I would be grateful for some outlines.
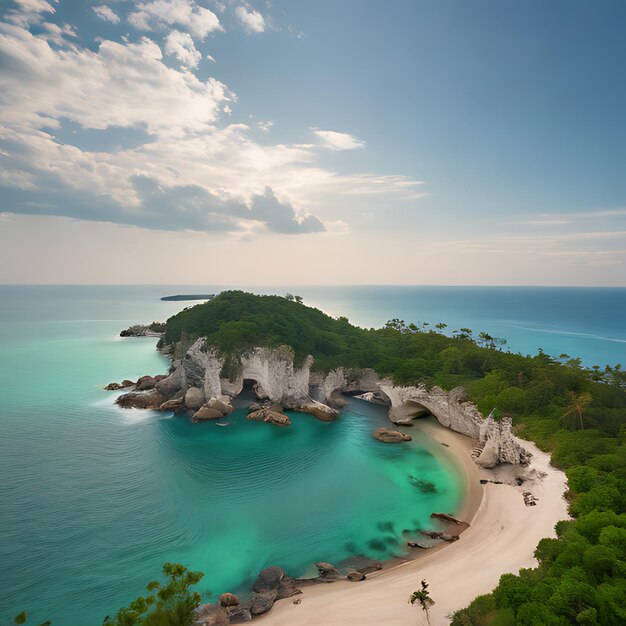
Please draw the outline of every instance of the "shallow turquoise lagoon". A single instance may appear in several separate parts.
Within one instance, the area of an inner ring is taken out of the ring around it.
[[[276,563],[293,575],[304,575],[314,561],[338,562],[357,554],[381,559],[402,552],[402,530],[429,526],[431,511],[455,512],[463,497],[463,482],[439,445],[422,435],[410,446],[385,445],[371,438],[372,430],[386,420],[381,409],[354,399],[337,423],[323,423],[308,415],[292,414],[293,426],[283,429],[246,420],[242,410],[227,418],[228,427],[190,423],[187,419],[151,412],[116,409],[113,394],[101,388],[112,380],[165,371],[169,363],[154,350],[155,339],[117,339],[118,330],[134,322],[165,318],[182,307],[179,303],[162,303],[154,296],[163,290],[122,288],[3,288],[0,310],[0,378],[2,389],[0,416],[0,589],[0,624],[26,608],[35,620],[51,619],[56,626],[96,626],[123,604],[143,592],[144,584],[157,576],[164,561],[177,561],[206,573],[200,587],[205,594],[246,588],[262,567]],[[437,493],[424,495],[410,483],[410,475],[436,484]]]

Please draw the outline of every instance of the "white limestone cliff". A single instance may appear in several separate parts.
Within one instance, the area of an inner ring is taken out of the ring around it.
[[[170,378],[181,381],[183,392],[191,387],[199,389],[207,402],[212,398],[235,397],[242,391],[245,379],[254,381],[257,395],[288,408],[299,409],[315,414],[322,419],[333,419],[337,412],[325,405],[332,404],[337,393],[367,393],[366,399],[389,404],[389,420],[400,425],[410,425],[412,419],[422,414],[431,414],[445,427],[474,439],[483,447],[476,461],[487,468],[500,463],[527,464],[532,456],[513,435],[511,420],[507,418],[497,421],[490,417],[484,418],[475,405],[468,401],[462,388],[457,388],[447,392],[437,387],[427,388],[423,385],[407,387],[395,386],[389,379],[380,379],[372,369],[355,370],[338,368],[326,374],[310,371],[314,359],[309,355],[300,368],[294,365],[293,353],[289,347],[271,348],[257,347],[235,356],[230,379],[222,375],[225,361],[214,348],[206,343],[206,339],[198,339],[188,350]]]

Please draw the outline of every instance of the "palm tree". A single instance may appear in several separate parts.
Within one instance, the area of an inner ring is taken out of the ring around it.
[[[425,613],[428,625],[430,623],[428,611],[435,602],[430,596],[428,589],[428,584],[424,578],[421,582],[421,589],[413,592],[409,598],[409,602],[412,606],[417,602]]]
[[[579,394],[570,391],[571,401],[563,415],[565,417],[576,415],[578,416],[581,430],[584,430],[583,412],[586,408],[593,400],[593,396],[589,393],[585,392]]]

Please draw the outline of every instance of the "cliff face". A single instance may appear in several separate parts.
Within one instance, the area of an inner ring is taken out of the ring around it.
[[[432,414],[443,426],[477,440],[483,449],[476,461],[489,468],[499,463],[529,463],[531,456],[512,434],[510,419],[494,420],[490,417],[484,418],[475,406],[468,402],[462,387],[446,392],[436,387],[428,390],[425,386],[397,387],[390,380],[380,379],[372,369],[354,370],[338,368],[326,374],[309,372],[314,359],[308,356],[301,368],[294,365],[292,352],[287,348],[255,348],[232,358],[229,377],[222,377],[225,361],[204,339],[198,339],[187,351],[182,360],[174,363],[171,375],[159,383],[159,389],[173,386],[186,391],[193,387],[197,402],[208,402],[213,398],[235,397],[243,390],[245,380],[254,381],[256,394],[288,408],[304,410],[324,419],[334,419],[337,412],[327,406],[336,403],[338,393],[366,394],[363,398],[389,405],[389,419],[396,424],[410,425],[412,419],[421,414]]]

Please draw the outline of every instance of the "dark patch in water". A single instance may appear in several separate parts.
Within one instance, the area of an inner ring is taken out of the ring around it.
[[[381,531],[386,532],[393,532],[394,528],[394,523],[390,521],[386,522],[382,522],[377,524],[377,528]]]
[[[357,545],[353,542],[348,542],[344,544],[344,549],[351,554],[357,554]]]
[[[385,542],[379,539],[373,539],[369,541],[368,542],[368,546],[373,550],[379,551],[382,552],[386,550],[386,547]]]

